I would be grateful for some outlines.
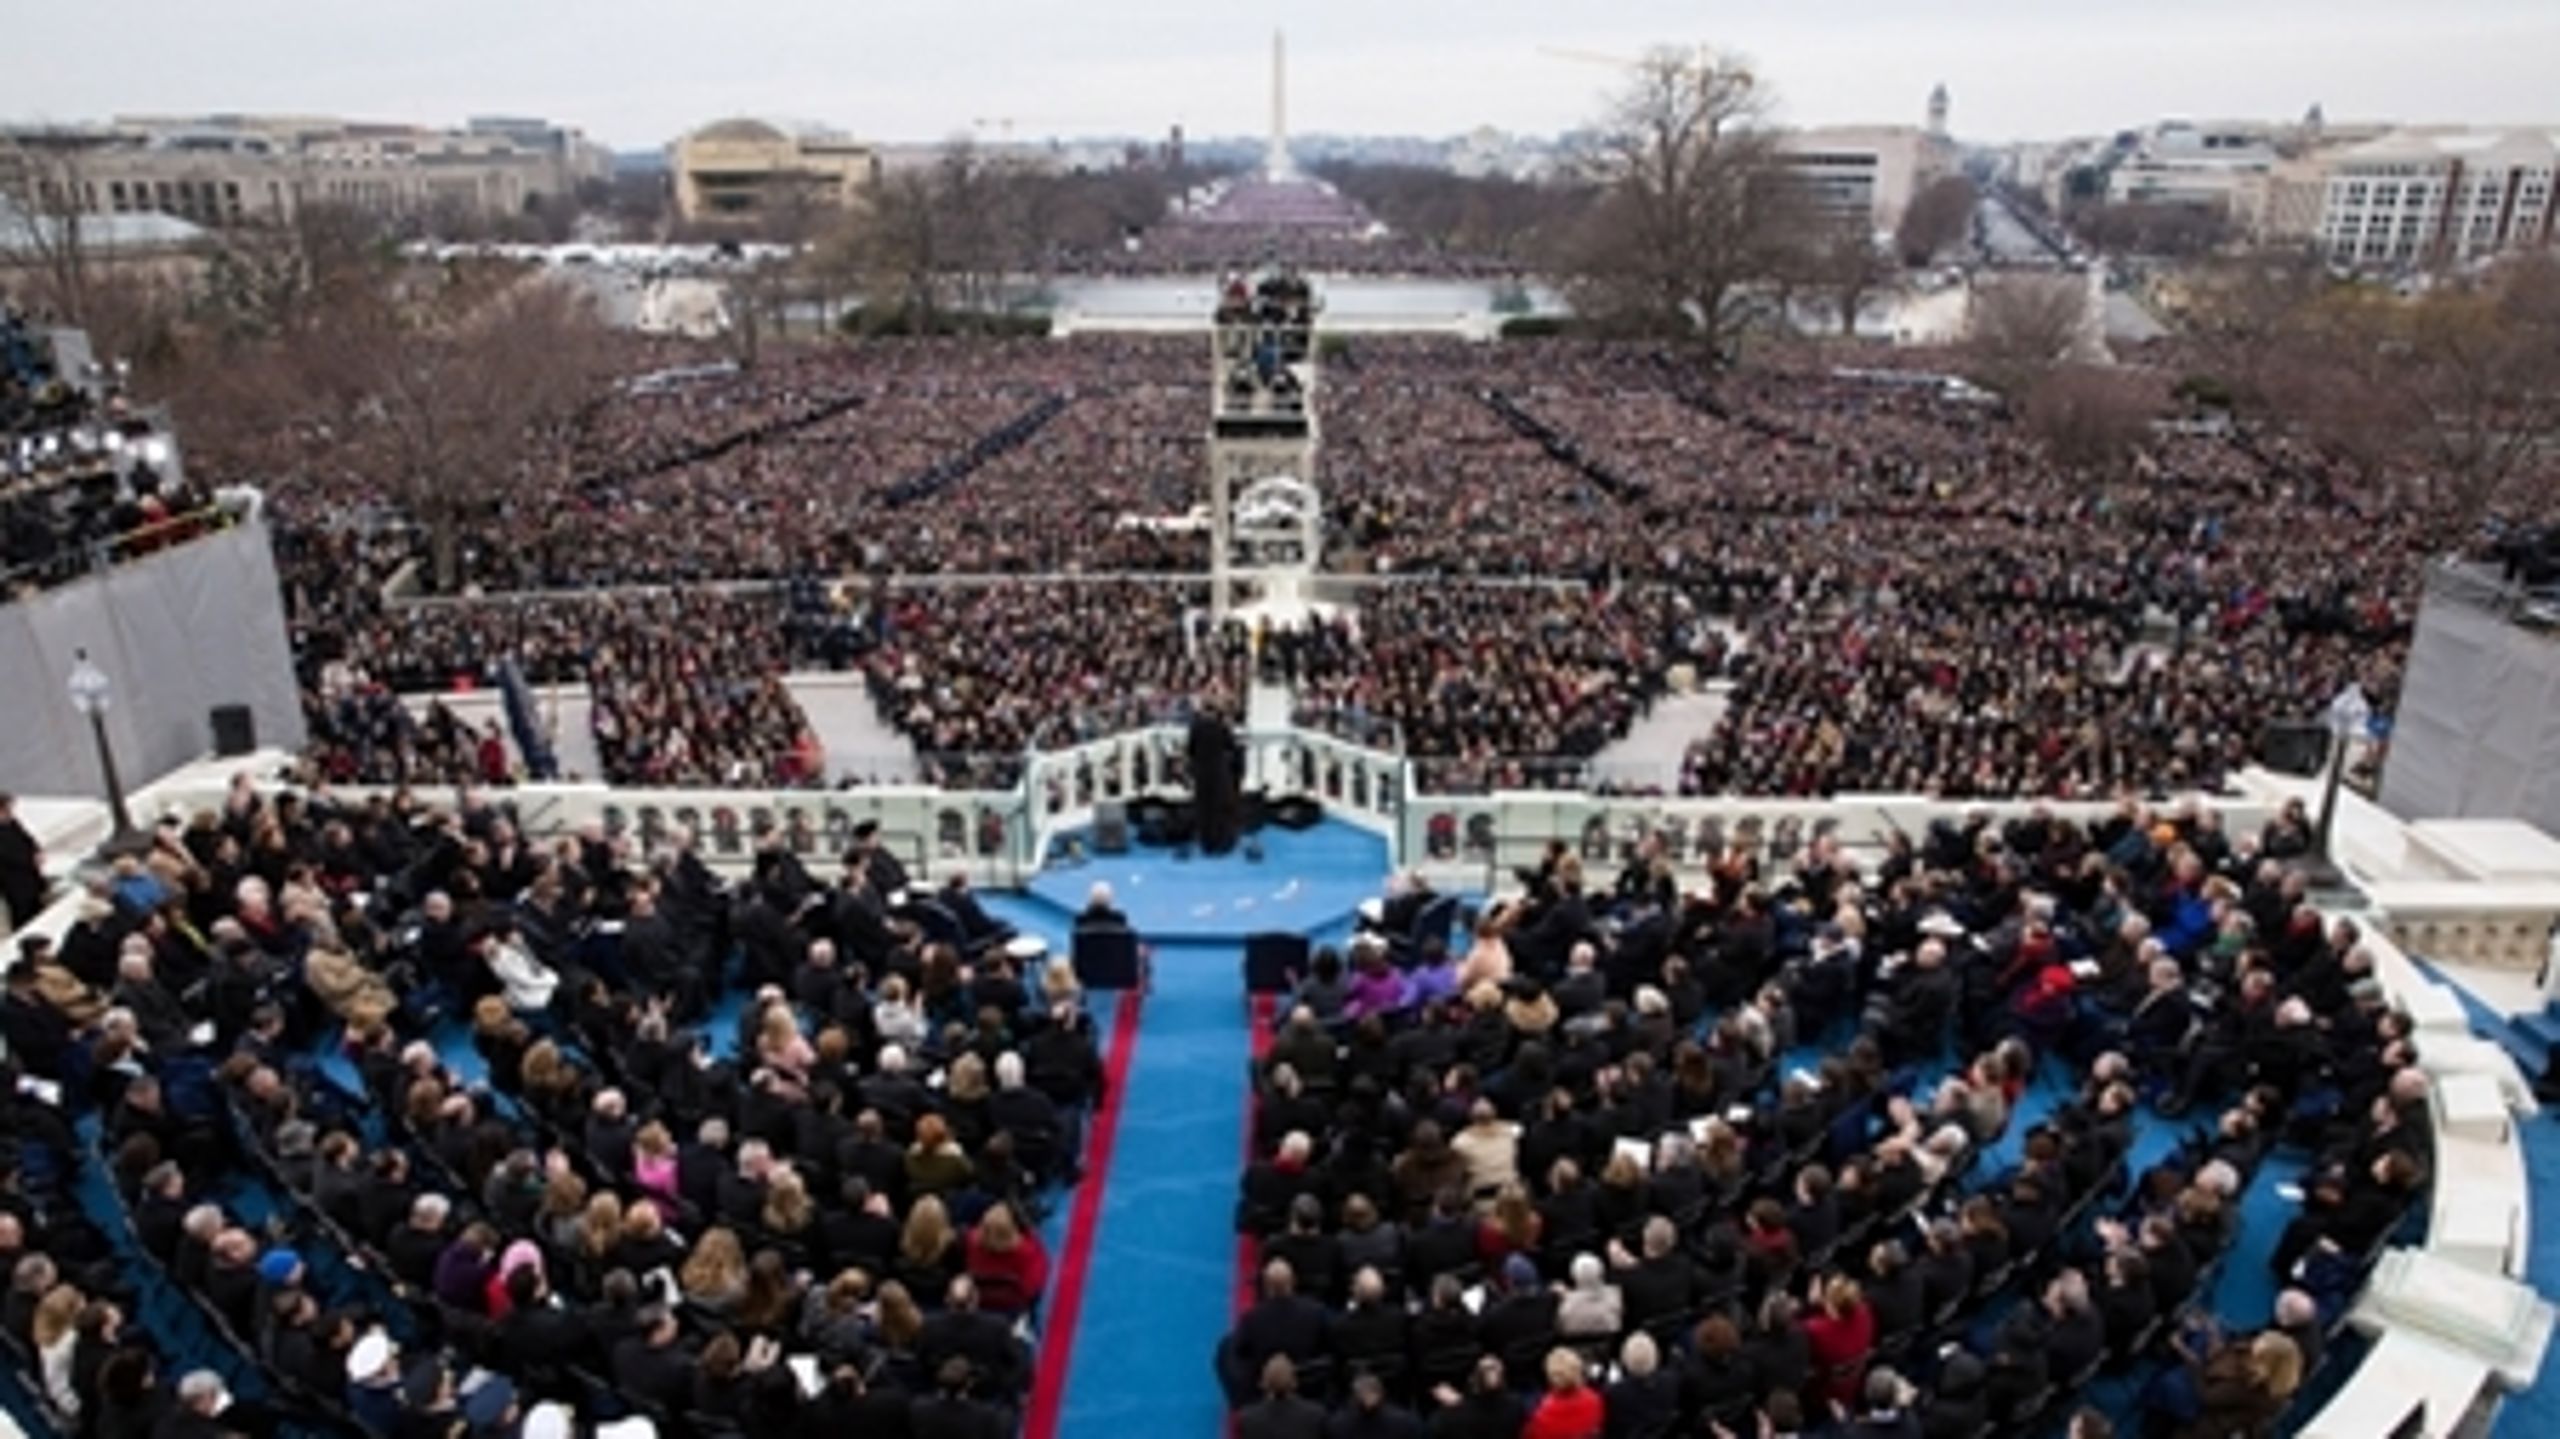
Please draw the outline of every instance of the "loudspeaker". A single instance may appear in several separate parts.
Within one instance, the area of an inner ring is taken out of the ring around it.
[[[1303,796],[1290,796],[1274,802],[1268,808],[1268,817],[1272,823],[1285,830],[1300,831],[1311,829],[1322,820],[1322,806],[1317,800]]]
[[[1126,990],[1139,988],[1142,976],[1137,936],[1127,929],[1115,928],[1080,928],[1072,934],[1071,967],[1081,985],[1088,989]]]
[[[1245,942],[1244,975],[1248,994],[1276,994],[1286,992],[1294,982],[1294,977],[1307,969],[1310,961],[1310,943],[1304,935],[1287,932],[1264,932],[1248,935]]]
[[[1187,849],[1193,840],[1195,827],[1192,807],[1188,804],[1156,800],[1143,802],[1144,807],[1135,811],[1139,842],[1148,846]]]
[[[229,758],[251,754],[257,747],[254,716],[249,706],[238,704],[213,706],[208,713],[214,751],[218,757]]]
[[[1130,848],[1130,828],[1126,805],[1116,800],[1107,800],[1096,804],[1092,844],[1097,854],[1125,854]]]
[[[2268,723],[2262,735],[2261,749],[2263,762],[2272,770],[2300,777],[2311,777],[2321,773],[2327,761],[2331,738],[2328,729],[2320,723],[2295,721]]]

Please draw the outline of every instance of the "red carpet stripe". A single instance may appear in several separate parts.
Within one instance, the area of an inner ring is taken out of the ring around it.
[[[1094,1115],[1086,1146],[1083,1177],[1078,1184],[1040,1342],[1025,1439],[1055,1439],[1080,1312],[1127,1081],[1137,1041],[1142,991],[1129,989],[1119,995],[1104,1073],[1104,1096]]]
[[[1240,1315],[1254,1300],[1259,1265],[1258,1242],[1251,1234],[1239,1234],[1235,1270],[1235,1312]],[[1272,1039],[1274,1024],[1275,996],[1255,995],[1250,998],[1250,1032],[1249,1052],[1256,1065],[1266,1056]],[[1259,1157],[1254,1150],[1255,1090],[1249,1089],[1242,1146],[1244,1165],[1248,1167]]]
[[[1234,1311],[1240,1316],[1255,1300],[1259,1266],[1259,1241],[1250,1234],[1239,1234],[1237,1245]],[[1265,1058],[1273,1037],[1276,996],[1256,995],[1249,998],[1250,1027],[1249,1054],[1257,1066]],[[1242,1147],[1244,1166],[1249,1167],[1258,1157],[1253,1146],[1258,1090],[1249,1087]]]

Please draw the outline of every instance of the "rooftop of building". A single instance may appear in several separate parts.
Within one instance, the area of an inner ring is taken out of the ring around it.
[[[734,117],[709,123],[684,138],[690,142],[753,144],[771,144],[787,142],[791,137],[780,128],[768,122],[748,117]]]
[[[2373,161],[2457,159],[2471,161],[2500,158],[2524,162],[2560,160],[2560,124],[2492,127],[2451,125],[2404,126],[2339,152],[2341,161]]]

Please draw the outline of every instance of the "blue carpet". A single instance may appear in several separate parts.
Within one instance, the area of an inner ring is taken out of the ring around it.
[[[1327,944],[1348,939],[1352,907],[1381,887],[1387,862],[1382,841],[1347,826],[1329,824],[1301,834],[1265,830],[1266,859],[1177,860],[1164,852],[1141,852],[1049,873],[1033,886],[1034,901],[999,901],[997,911],[1058,940],[1058,910],[1080,907],[1093,880],[1108,879],[1141,932],[1155,938],[1152,981],[1138,1029],[1110,1173],[1088,1181],[1106,1183],[1058,1429],[1062,1439],[1121,1439],[1128,1434],[1195,1435],[1220,1433],[1225,1410],[1210,1364],[1211,1347],[1232,1323],[1236,1246],[1232,1219],[1248,1092],[1248,1023],[1241,985],[1241,940],[1247,932],[1286,928]]]
[[[2530,1208],[2526,1282],[2546,1300],[2560,1301],[2560,1122],[2548,1109],[2521,1122],[2517,1131],[2523,1147]],[[2560,1343],[2547,1350],[2533,1387],[2505,1398],[2492,1431],[2493,1439],[2540,1439],[2560,1433]],[[2447,983],[2462,1004],[2476,1036],[2496,1042],[2508,1033],[2507,1020],[2430,964],[2418,960],[2418,967],[2428,978]]]
[[[2524,1147],[2531,1208],[2527,1280],[2545,1299],[2560,1298],[2560,1121],[2547,1111],[2526,1120],[2518,1130]],[[2506,1399],[2493,1432],[2496,1439],[2538,1439],[2560,1433],[2560,1344],[2546,1351],[2544,1362],[2532,1388]]]
[[[1306,933],[1346,920],[1362,899],[1378,894],[1389,862],[1384,838],[1344,822],[1328,821],[1301,832],[1266,826],[1255,836],[1265,851],[1262,861],[1248,860],[1241,851],[1218,857],[1175,858],[1171,851],[1145,849],[1046,868],[1030,882],[1029,894],[1070,913],[1082,908],[1094,883],[1107,882],[1136,929],[1160,944],[1176,940],[1233,941],[1255,931],[1282,930]]]
[[[1123,1097],[1117,1146],[1104,1191],[1058,1431],[1063,1439],[1114,1439],[1123,1434],[1214,1434],[1223,1419],[1223,1404],[1209,1364],[1209,1346],[1231,1323],[1235,1238],[1231,1222],[1247,1091],[1247,1032],[1234,947],[1200,943],[1160,946]]]

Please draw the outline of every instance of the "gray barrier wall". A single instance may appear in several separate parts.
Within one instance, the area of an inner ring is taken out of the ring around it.
[[[2484,603],[2445,584],[2431,583],[2420,614],[2393,728],[2380,796],[2383,806],[2400,819],[2516,818],[2560,832],[2560,637],[2516,624],[2505,605]]]
[[[103,787],[87,722],[72,704],[66,684],[78,651],[84,648],[115,686],[107,725],[120,772],[129,789],[212,752],[209,711],[218,705],[247,704],[261,745],[297,748],[306,737],[269,533],[263,521],[249,520],[64,587],[51,589],[0,607],[0,789],[31,794],[96,794]]]

